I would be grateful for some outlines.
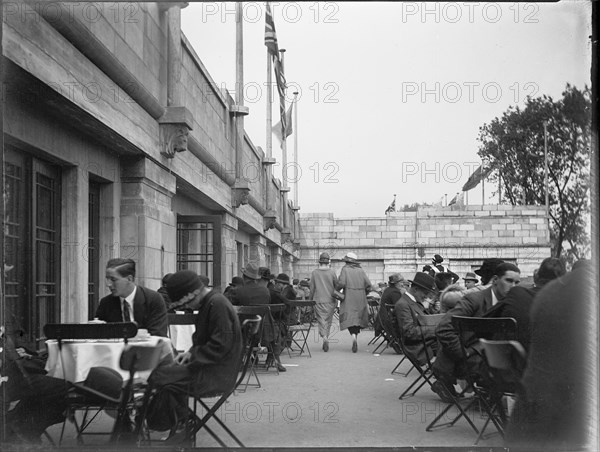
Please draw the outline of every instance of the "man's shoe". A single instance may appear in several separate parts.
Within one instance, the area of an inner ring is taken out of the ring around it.
[[[353,353],[356,353],[357,351],[357,340],[355,339],[353,339],[352,350]]]
[[[437,380],[432,384],[431,388],[440,398],[444,403],[454,403],[455,401],[452,393],[456,391],[452,390],[452,392],[441,380]]]
[[[329,348],[328,340],[327,342],[326,339],[323,343],[323,350],[324,352],[328,352]]]
[[[277,361],[276,366],[278,371],[281,372],[285,372],[287,371],[286,367],[285,367],[280,363],[282,362]]]

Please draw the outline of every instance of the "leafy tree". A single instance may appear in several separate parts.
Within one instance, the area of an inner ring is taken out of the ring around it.
[[[433,204],[415,202],[411,204],[405,204],[397,211],[402,212],[415,212],[417,211],[419,207],[431,207],[432,205]]]
[[[562,257],[568,261],[585,257],[589,250],[589,239],[586,220],[590,210],[589,194],[591,139],[591,90],[586,86],[582,92],[568,83],[561,99],[555,101],[550,97],[527,98],[524,108],[510,107],[502,116],[481,127],[478,139],[481,143],[478,153],[494,171],[488,178],[493,182],[501,181],[501,201],[508,201],[511,205],[534,204],[545,205],[544,160],[544,122],[547,121],[547,137],[549,210],[553,256]]]

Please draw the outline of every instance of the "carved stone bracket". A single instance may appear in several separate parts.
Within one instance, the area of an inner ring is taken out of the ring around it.
[[[298,251],[301,247],[301,241],[298,239],[296,239],[292,241],[292,246],[294,251]]]
[[[288,228],[284,228],[281,232],[281,242],[282,244],[290,242],[291,243],[292,241],[291,232]]]
[[[275,228],[277,221],[277,214],[275,210],[270,209],[265,212],[265,213],[263,217],[264,233],[265,232],[271,229]]]
[[[250,187],[247,181],[243,180],[238,180],[232,188],[232,207],[237,208],[242,205],[246,205],[249,201]]]
[[[159,129],[160,151],[162,155],[168,158],[173,158],[177,152],[188,151],[188,136],[193,127],[193,118],[191,112],[185,107],[175,107],[171,106],[166,108],[164,115],[158,119],[159,125]]]

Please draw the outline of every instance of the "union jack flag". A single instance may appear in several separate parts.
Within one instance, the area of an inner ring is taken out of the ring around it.
[[[281,136],[285,137],[290,134],[286,134],[287,122],[285,107],[285,97],[286,81],[284,73],[283,64],[281,60],[280,55],[274,22],[271,10],[270,3],[266,1],[265,30],[265,36],[264,41],[272,58],[276,81],[280,102],[280,108]]]

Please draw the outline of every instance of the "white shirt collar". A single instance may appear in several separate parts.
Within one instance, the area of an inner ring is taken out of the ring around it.
[[[493,288],[492,288],[491,292],[492,296],[492,306],[495,306],[498,302],[498,300],[495,294],[495,292]]]
[[[134,317],[134,300],[137,289],[137,285],[134,285],[134,288],[130,295],[123,299],[129,304],[130,316],[133,321]]]
[[[410,292],[406,291],[405,294],[412,300],[416,303],[417,301],[416,299]]]

